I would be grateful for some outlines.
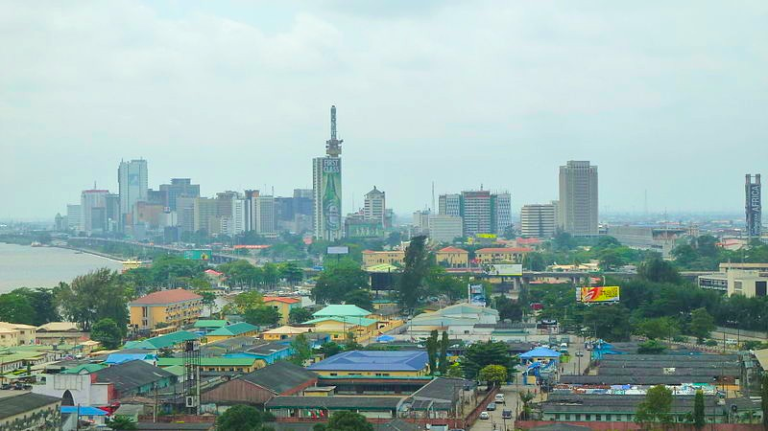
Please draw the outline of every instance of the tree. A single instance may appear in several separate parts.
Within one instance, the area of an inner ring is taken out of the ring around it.
[[[432,266],[429,271],[425,281],[426,289],[427,294],[432,296],[445,295],[452,301],[456,301],[461,299],[465,299],[467,293],[466,288],[468,280],[463,279],[447,273],[445,268],[438,266]]]
[[[128,417],[124,416],[115,416],[112,418],[107,420],[107,426],[113,430],[124,431],[129,431],[137,429],[137,425],[133,420]]]
[[[438,358],[438,367],[440,374],[444,376],[446,374],[448,367],[448,363],[447,352],[450,345],[450,342],[447,331],[443,331],[442,338],[440,344],[440,352]]]
[[[312,312],[310,309],[301,307],[303,308],[294,308],[290,310],[289,317],[289,322],[292,324],[300,324],[307,321],[312,319]]]
[[[761,377],[761,384],[760,388],[761,400],[761,408],[763,412],[768,412],[768,372],[764,371]],[[768,429],[768,415],[763,414],[763,423],[764,429]]]
[[[32,325],[35,319],[35,311],[30,302],[29,297],[13,292],[0,295],[0,320],[12,323]]]
[[[122,333],[115,321],[109,318],[104,318],[94,324],[91,330],[91,339],[99,342],[106,348],[110,350],[117,349],[122,343]]]
[[[304,334],[300,334],[291,342],[291,346],[294,352],[290,362],[303,367],[304,362],[311,358],[311,347],[306,335]]]
[[[346,337],[344,344],[344,350],[347,351],[358,350],[362,349],[363,346],[357,342],[354,333],[350,331],[351,332],[347,332]]]
[[[690,334],[697,338],[697,343],[701,344],[705,338],[709,337],[710,333],[716,328],[713,317],[709,314],[705,308],[698,308],[691,313],[691,321],[688,327]]]
[[[640,344],[638,347],[638,354],[660,354],[664,352],[667,347],[663,344],[655,340],[649,340]]]
[[[671,390],[667,389],[664,385],[659,385],[648,389],[645,399],[638,406],[635,416],[635,422],[642,424],[659,423],[667,426],[673,419],[671,412],[673,396]]]
[[[374,429],[372,424],[368,423],[366,419],[363,415],[349,411],[337,411],[331,416],[325,430],[328,431],[373,431]]]
[[[259,292],[253,291],[246,292],[243,292],[235,296],[232,303],[226,305],[223,310],[225,314],[245,314],[250,309],[258,308],[264,306],[263,297]]]
[[[244,320],[248,323],[259,326],[269,326],[277,324],[281,318],[280,312],[274,308],[266,305],[262,305],[257,307],[247,309],[244,315]]]
[[[487,386],[500,386],[502,383],[507,381],[507,368],[501,365],[487,365],[480,370],[479,375],[479,380],[487,382]]]
[[[584,325],[588,327],[591,334],[595,334],[596,338],[603,338],[609,341],[627,341],[630,337],[632,329],[629,320],[629,312],[623,305],[594,305],[589,307],[583,314]]]
[[[346,293],[344,297],[344,302],[347,304],[355,305],[365,310],[373,310],[373,300],[371,294],[368,290],[360,289],[356,289]]]
[[[462,367],[467,378],[477,378],[480,370],[488,365],[502,365],[508,370],[512,369],[513,357],[509,355],[506,343],[502,342],[497,342],[490,341],[475,343],[468,347],[461,363]]]
[[[342,352],[342,347],[335,342],[329,341],[330,342],[323,343],[318,350],[325,358],[327,358],[335,355]]]
[[[293,286],[298,283],[302,281],[304,276],[304,272],[296,263],[292,262],[287,262],[279,266],[280,277],[284,279],[289,285]]]
[[[343,259],[340,263],[326,268],[320,275],[315,286],[312,290],[312,297],[319,303],[339,303],[343,301],[345,295],[349,292],[359,289],[368,287],[368,281],[369,277],[367,273],[361,269],[359,265],[353,261]]]
[[[111,318],[124,334],[126,330],[129,318],[127,306],[128,299],[132,294],[117,273],[106,268],[102,268],[82,276],[76,277],[70,285],[64,284],[56,288],[56,298],[62,309],[64,316],[71,321],[79,323],[84,331],[90,331],[92,324],[104,318]]]
[[[213,314],[214,309],[216,306],[216,296],[214,291],[210,289],[202,289],[195,292],[202,297],[202,303],[209,308],[209,314]]]
[[[426,347],[428,355],[428,362],[431,376],[433,375],[438,371],[437,366],[438,334],[438,330],[433,330],[430,334],[426,341]]]
[[[636,328],[636,334],[645,336],[650,339],[672,338],[679,334],[680,332],[679,326],[676,320],[666,316],[664,317],[645,319],[639,323]]]
[[[641,279],[653,282],[666,283],[680,283],[680,276],[678,271],[673,265],[665,261],[658,256],[654,256],[654,257],[647,259],[638,266],[638,274]]]
[[[260,411],[254,407],[245,405],[236,405],[226,410],[216,421],[216,431],[259,431],[263,430],[263,423],[273,419],[271,415]]]
[[[411,239],[410,245],[406,248],[405,255],[405,267],[399,281],[398,290],[398,298],[401,308],[408,313],[412,313],[424,291],[424,282],[429,270],[429,254],[426,248],[426,236],[416,236]]]
[[[702,390],[697,390],[695,394],[694,402],[694,406],[693,419],[694,426],[697,430],[701,430],[705,425],[705,403],[704,394]]]
[[[33,289],[27,288],[19,288],[10,292],[26,297],[34,312],[34,316],[31,325],[38,326],[51,322],[61,320],[55,301],[55,296],[52,289],[40,288]]]
[[[499,314],[499,319],[504,320],[510,319],[513,322],[518,322],[522,320],[523,310],[520,304],[511,300],[502,294],[494,299],[494,305]]]

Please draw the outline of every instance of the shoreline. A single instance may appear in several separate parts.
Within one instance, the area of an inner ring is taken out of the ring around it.
[[[68,250],[77,251],[82,253],[91,255],[116,262],[121,263],[128,259],[115,256],[91,250],[62,245],[48,245],[49,247],[53,247]]]

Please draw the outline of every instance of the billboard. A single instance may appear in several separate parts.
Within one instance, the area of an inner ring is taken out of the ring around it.
[[[327,249],[327,254],[330,255],[339,255],[348,254],[349,252],[349,247],[345,246],[329,246]]]
[[[342,226],[341,207],[341,159],[329,157],[322,159],[321,193],[322,205],[322,214],[324,222],[325,238],[340,238]]]
[[[472,305],[476,305],[484,307],[486,306],[485,290],[483,284],[477,285],[468,285],[469,295],[469,303]]]
[[[748,183],[746,186],[746,222],[747,224],[746,228],[748,236],[753,237],[760,237],[762,224],[761,215],[761,185],[758,174],[756,183]]]
[[[577,288],[577,300],[584,303],[596,303],[615,302],[619,302],[620,298],[620,286],[603,286],[601,287],[583,287]]]
[[[495,264],[491,266],[488,272],[489,275],[504,276],[522,276],[523,271],[522,264]]]
[[[184,259],[193,260],[198,260],[207,261],[211,259],[212,250],[208,249],[195,249],[191,250],[185,250],[183,255]]]

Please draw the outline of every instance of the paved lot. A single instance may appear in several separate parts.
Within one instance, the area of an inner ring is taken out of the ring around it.
[[[488,420],[482,420],[478,419],[470,429],[472,431],[492,431],[494,430],[501,431],[505,430],[506,423],[506,429],[510,431],[514,430],[514,418],[516,411],[520,408],[519,403],[519,398],[517,390],[518,386],[502,386],[500,393],[505,394],[505,405],[497,404],[497,410],[489,412],[491,418]],[[505,408],[512,411],[513,418],[505,421],[502,417],[502,412]]]

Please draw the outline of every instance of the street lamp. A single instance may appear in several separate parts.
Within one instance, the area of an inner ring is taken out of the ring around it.
[[[581,350],[579,350],[576,352],[576,356],[578,359],[578,373],[576,374],[580,375],[582,374],[580,362],[581,362],[581,358],[583,357],[583,354]]]
[[[740,344],[740,331],[739,322],[734,320],[730,320],[726,321],[727,324],[736,326],[737,332],[737,349]]]

